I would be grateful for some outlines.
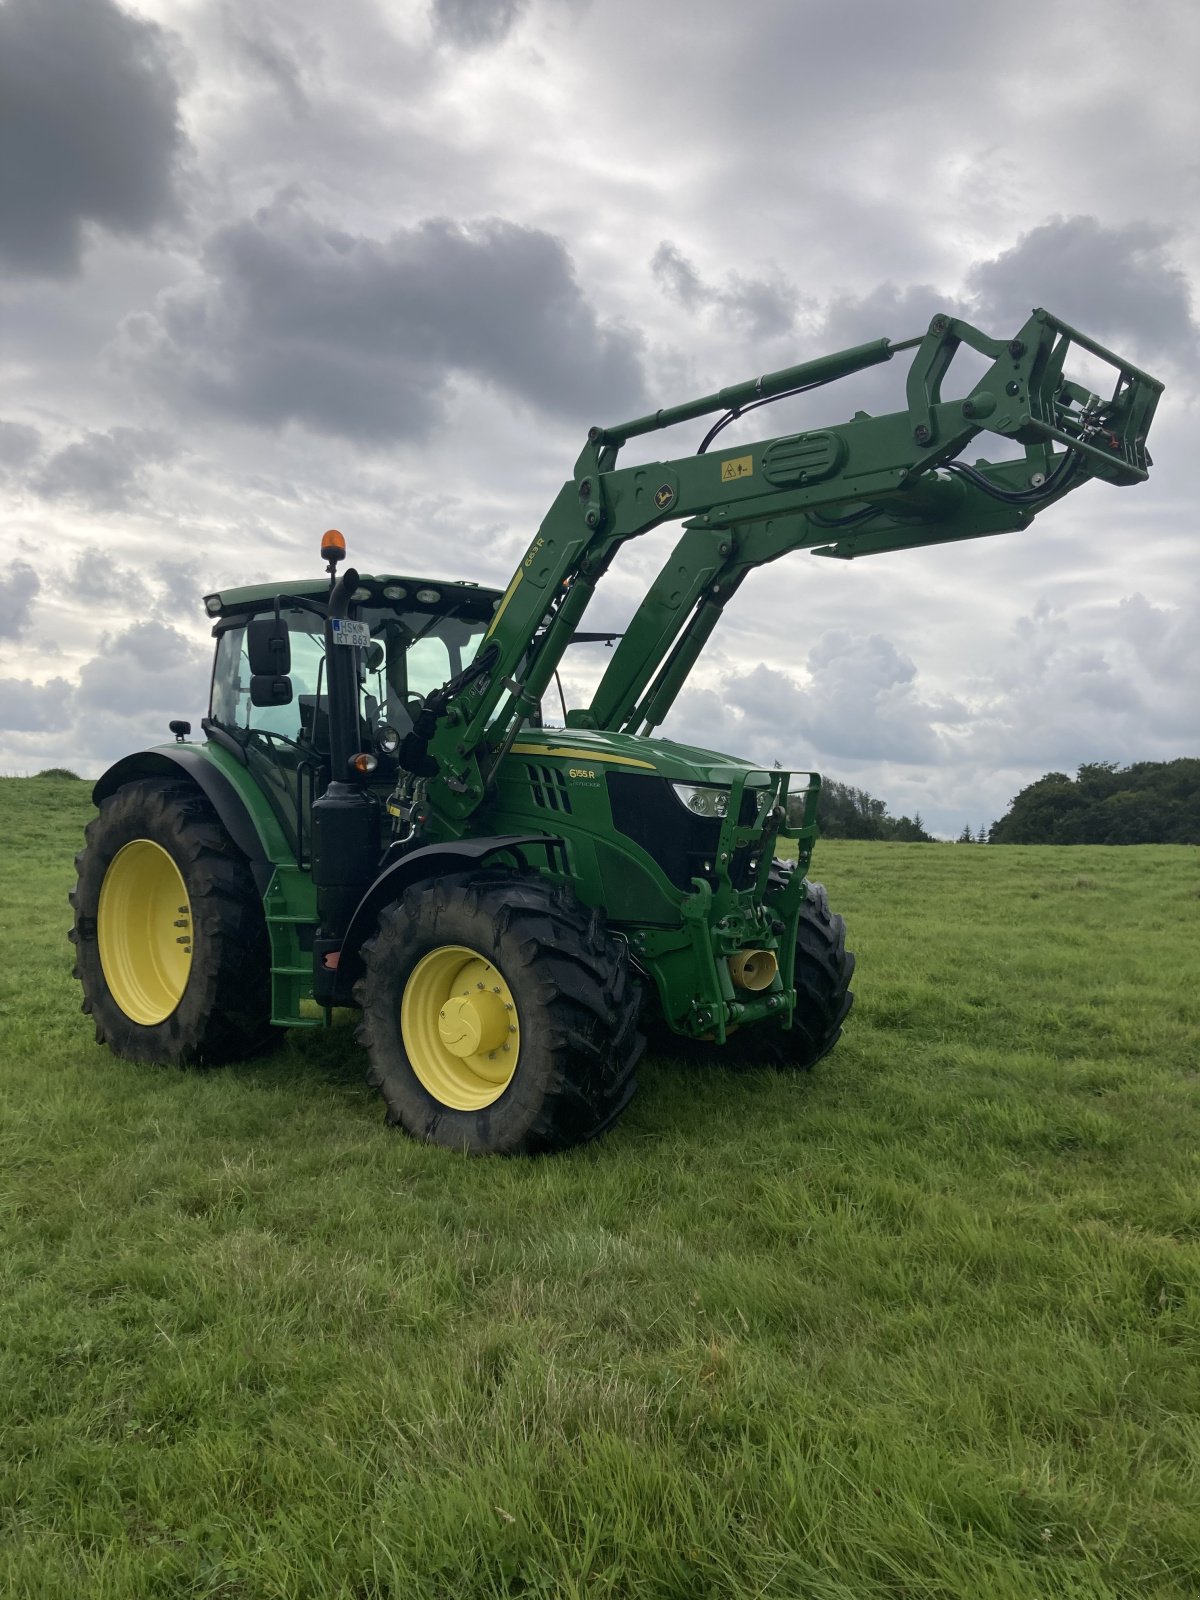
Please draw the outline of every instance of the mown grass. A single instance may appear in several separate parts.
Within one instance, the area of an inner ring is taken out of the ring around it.
[[[1196,996],[1200,850],[1177,848],[1063,849],[824,844],[818,862],[859,954],[858,1003],[843,1044],[809,1077],[650,1060],[625,1122],[600,1145],[542,1161],[471,1161],[421,1147],[386,1129],[347,1028],[294,1037],[270,1060],[199,1075],[136,1067],[95,1048],[71,978],[65,898],[87,802],[86,785],[38,778],[0,782],[6,839],[0,909],[4,1068],[0,1081],[0,1588],[13,1596],[415,1596],[811,1597],[815,1600],[1186,1596],[1200,1588],[1200,1009]]]

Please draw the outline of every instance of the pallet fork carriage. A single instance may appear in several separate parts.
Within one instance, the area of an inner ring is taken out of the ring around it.
[[[581,454],[505,589],[346,568],[340,533],[322,541],[328,578],[222,590],[205,600],[217,640],[212,701],[201,744],[175,723],[176,743],[125,757],[101,778],[74,894],[77,971],[99,1038],[132,1059],[206,1063],[259,1051],[281,1026],[316,1025],[333,1005],[358,1006],[370,1080],[382,1090],[391,1118],[419,1137],[475,1152],[556,1149],[602,1133],[628,1103],[645,1026],[688,1043],[810,1066],[835,1044],[852,1000],[844,924],[809,878],[820,778],[678,744],[656,735],[729,601],[751,571],[800,549],[837,560],[1011,532],[1092,478],[1124,487],[1148,477],[1147,436],[1162,385],[1041,309],[1006,341],[940,313],[919,338],[862,344],[589,434]],[[667,522],[682,522],[681,537],[613,649],[588,703],[565,710],[564,727],[543,727],[540,708],[568,647],[599,636],[580,632],[590,598],[624,544]],[[728,447],[717,441],[731,420],[911,352],[904,409]],[[657,463],[617,465],[629,440],[716,414],[696,452]],[[960,346],[989,362],[967,395],[942,396]],[[1113,374],[1106,398],[1067,373],[1076,350]],[[985,432],[1016,444],[1016,459],[964,461],[963,452]],[[795,841],[796,865],[775,858],[779,838]]]

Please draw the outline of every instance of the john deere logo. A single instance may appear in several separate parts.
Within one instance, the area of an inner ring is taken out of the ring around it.
[[[671,503],[676,495],[672,485],[664,483],[656,491],[653,498],[657,508],[664,511]]]

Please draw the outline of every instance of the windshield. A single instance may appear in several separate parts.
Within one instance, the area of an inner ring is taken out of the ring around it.
[[[462,670],[471,661],[488,626],[488,616],[458,616],[416,611],[406,612],[366,606],[357,608],[358,618],[370,626],[372,642],[368,649],[356,651],[361,692],[360,713],[368,731],[388,722],[402,735],[409,731],[426,695]],[[250,698],[250,669],[243,623],[224,630],[219,637],[213,682],[211,719],[232,734],[256,733],[322,751],[328,751],[328,714],[323,625],[311,612],[283,607],[290,635],[293,700],[282,706],[252,706]]]

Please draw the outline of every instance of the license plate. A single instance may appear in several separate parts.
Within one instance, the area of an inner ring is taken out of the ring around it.
[[[335,618],[331,622],[333,644],[359,648],[366,648],[371,642],[370,627],[366,622]]]

